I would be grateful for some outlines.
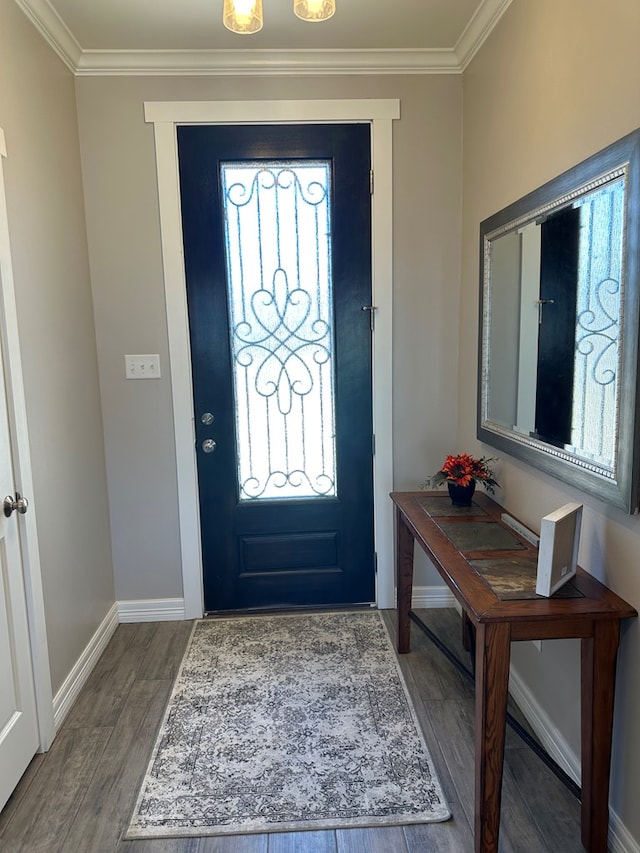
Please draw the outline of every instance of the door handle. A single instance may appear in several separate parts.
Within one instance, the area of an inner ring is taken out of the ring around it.
[[[27,499],[17,492],[14,499],[10,494],[4,498],[3,505],[3,512],[6,517],[10,517],[14,511],[16,511],[21,514],[25,514],[27,512],[29,504]]]

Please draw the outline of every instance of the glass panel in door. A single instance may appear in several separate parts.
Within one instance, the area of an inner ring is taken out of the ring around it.
[[[326,161],[262,161],[220,163],[225,230],[225,244],[238,468],[238,492],[241,500],[326,497],[336,495],[335,430],[335,390],[333,310],[331,267],[330,163]]]

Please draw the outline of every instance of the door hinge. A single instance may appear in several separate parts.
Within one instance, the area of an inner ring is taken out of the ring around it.
[[[370,315],[370,329],[373,334],[375,327],[375,313],[378,309],[377,310],[377,306],[371,305],[362,306],[362,311],[368,311]]]
[[[377,552],[374,552],[374,572],[377,576],[378,572],[378,557]]]
[[[372,169],[371,168],[369,175],[369,184],[370,194],[373,195],[374,191],[374,173]]]
[[[372,434],[372,456],[375,456],[376,450],[376,439],[375,434]]]

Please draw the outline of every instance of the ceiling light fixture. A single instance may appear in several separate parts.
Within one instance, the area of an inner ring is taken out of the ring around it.
[[[225,27],[236,34],[249,34],[257,32],[262,29],[263,21],[262,0],[224,0],[223,13],[223,22]],[[326,20],[334,15],[336,7],[336,0],[293,0],[294,12],[297,17],[305,21],[314,22]]]
[[[249,34],[257,32],[262,29],[263,23],[262,0],[224,0],[223,13],[223,22],[225,27],[235,33],[242,34]]]
[[[314,22],[326,20],[333,16],[336,6],[336,0],[294,0],[294,13],[301,19],[307,21]]]

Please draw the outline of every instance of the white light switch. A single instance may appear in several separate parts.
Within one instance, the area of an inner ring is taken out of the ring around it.
[[[127,379],[157,379],[161,378],[161,374],[159,358],[159,354],[137,354],[135,355],[125,355],[125,374]]]

